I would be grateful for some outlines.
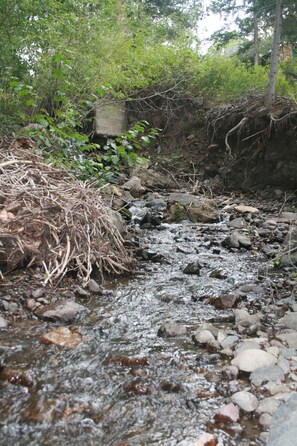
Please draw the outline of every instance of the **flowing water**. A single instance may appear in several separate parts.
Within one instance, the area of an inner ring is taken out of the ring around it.
[[[77,330],[84,335],[84,342],[75,349],[68,350],[40,344],[40,336],[58,324],[35,321],[20,322],[8,331],[0,331],[0,347],[5,365],[10,368],[26,370],[32,385],[0,384],[0,445],[72,446],[77,445],[130,446],[137,445],[192,446],[224,400],[215,393],[215,379],[225,361],[217,354],[210,354],[193,343],[191,334],[199,324],[210,321],[226,329],[232,311],[219,311],[201,301],[204,296],[214,296],[231,291],[239,285],[255,280],[256,262],[251,252],[227,252],[220,244],[228,229],[223,222],[210,225],[184,223],[165,225],[158,229],[142,230],[141,245],[145,246],[152,260],[139,262],[136,277],[123,280],[118,279],[106,284],[106,291],[103,296],[80,301],[91,310],[88,316],[77,322]],[[167,321],[176,321],[188,328],[189,336],[170,338],[157,336],[160,325]],[[238,434],[216,431],[220,445],[237,445],[241,435],[246,437],[246,431]],[[183,268],[193,260],[199,260],[202,267],[200,276],[183,274]],[[220,278],[212,277],[211,272],[220,270]]]

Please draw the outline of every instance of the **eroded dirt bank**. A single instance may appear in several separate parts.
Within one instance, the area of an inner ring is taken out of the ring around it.
[[[295,197],[278,191],[273,199],[262,196],[225,195],[209,201],[182,191],[143,194],[142,198],[134,198],[127,189],[118,200],[124,200],[131,214],[130,239],[138,259],[135,277],[97,283],[98,279],[91,281],[86,289],[78,288],[73,279],[67,277],[57,289],[40,286],[42,276],[36,271],[22,279],[22,271],[1,288],[1,321],[0,444],[39,445],[73,444],[108,445],[177,445],[186,446],[216,444],[221,445],[266,445],[272,416],[296,391],[297,338],[296,273],[294,248],[296,215],[294,211]],[[276,431],[268,444],[286,444]]]

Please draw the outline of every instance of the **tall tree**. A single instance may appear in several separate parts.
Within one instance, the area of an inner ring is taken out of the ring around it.
[[[265,101],[265,105],[270,108],[274,100],[275,96],[276,85],[278,64],[279,58],[279,53],[281,38],[282,16],[282,0],[276,0],[275,17],[275,21],[273,43],[270,64],[269,79],[267,93]]]

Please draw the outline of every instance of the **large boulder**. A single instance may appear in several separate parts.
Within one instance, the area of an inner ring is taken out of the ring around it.
[[[187,193],[173,193],[168,195],[167,199],[168,203],[169,215],[169,221],[174,222],[178,222],[184,220],[189,220],[193,222],[212,223],[218,221],[219,215],[215,207],[216,205],[215,201],[210,199],[203,198]]]
[[[297,394],[294,394],[286,403],[280,406],[273,416],[267,446],[295,446],[297,437],[297,425],[296,421],[297,417]]]

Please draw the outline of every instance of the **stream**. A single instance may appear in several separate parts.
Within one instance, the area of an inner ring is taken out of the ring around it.
[[[201,323],[210,322],[232,334],[232,310],[218,310],[202,301],[206,298],[230,292],[244,284],[256,281],[259,264],[256,253],[242,249],[233,252],[222,247],[221,243],[228,231],[226,224],[222,221],[214,224],[188,223],[164,224],[153,229],[139,230],[136,226],[135,233],[141,240],[140,253],[151,260],[139,260],[135,276],[131,278],[119,278],[105,283],[103,295],[76,300],[91,311],[71,326],[83,335],[83,342],[73,350],[40,344],[40,335],[60,324],[32,320],[16,322],[12,329],[0,331],[0,352],[6,367],[26,371],[26,379],[21,379],[21,386],[0,382],[0,444],[4,446],[52,446],[56,445],[71,446],[77,445],[128,446],[152,445],[175,446],[193,446],[225,399],[216,390],[222,367],[230,362],[220,355],[200,347],[193,342],[192,334]],[[218,426],[212,427],[220,445],[238,445],[242,439],[249,440],[248,444],[257,444],[257,426],[250,419],[228,430]],[[170,337],[160,336],[161,325],[173,321],[188,329],[182,336]],[[182,271],[188,264],[198,260],[201,267],[200,275],[186,274]]]

